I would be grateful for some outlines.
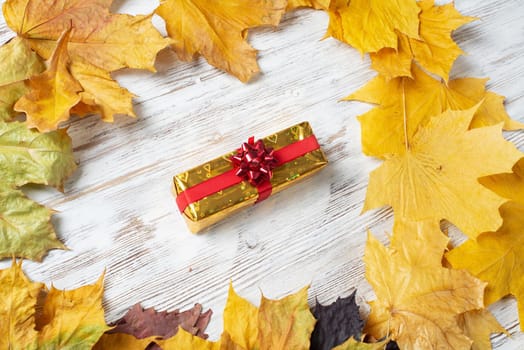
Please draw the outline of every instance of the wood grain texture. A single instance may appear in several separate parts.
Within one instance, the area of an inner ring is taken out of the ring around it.
[[[321,40],[327,26],[327,16],[321,12],[302,10],[287,15],[279,28],[256,29],[250,33],[250,42],[258,49],[263,74],[247,86],[210,66],[202,58],[193,63],[181,63],[170,50],[162,52],[157,62],[158,73],[127,71],[114,74],[122,84],[140,97],[134,99],[138,119],[120,118],[113,124],[105,124],[95,116],[72,122],[70,128],[80,169],[65,186],[65,194],[38,187],[27,188],[28,195],[61,212],[54,219],[59,236],[71,251],[52,251],[42,263],[25,262],[24,266],[31,278],[53,284],[59,288],[74,288],[94,281],[107,268],[105,305],[108,321],[117,320],[137,301],[161,309],[187,308],[198,302],[215,310],[209,330],[212,339],[217,339],[222,327],[222,313],[230,279],[240,294],[257,303],[261,290],[270,298],[282,297],[310,282],[310,305],[317,298],[325,304],[358,289],[357,300],[365,310],[365,301],[373,298],[372,290],[364,278],[363,255],[367,228],[387,243],[386,231],[392,227],[392,212],[388,208],[360,215],[369,174],[380,162],[361,155],[359,124],[355,117],[369,109],[369,105],[338,101],[364,84],[376,74],[369,67],[369,59],[348,46],[331,39]],[[172,175],[233,149],[251,135],[263,136],[304,120],[310,121],[330,161],[330,165],[317,175],[211,228],[203,235],[191,236],[178,214],[170,190]],[[469,55],[458,59],[451,77],[473,76],[490,77],[489,88],[507,97],[507,110],[513,118],[524,121],[524,13],[521,0],[456,0],[456,5],[463,14],[482,18],[456,32],[455,39]],[[513,337],[494,336],[495,349],[520,349],[524,347],[524,335],[520,333],[515,300],[508,298],[490,307]],[[155,8],[157,1],[118,1],[114,9],[122,12],[147,13]],[[520,148],[524,148],[524,132],[507,133]],[[0,38],[5,41],[14,36],[1,21]],[[155,18],[160,29],[164,24]]]

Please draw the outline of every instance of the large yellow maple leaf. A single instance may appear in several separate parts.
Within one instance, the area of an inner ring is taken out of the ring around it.
[[[413,79],[401,77],[389,80],[380,75],[376,77],[359,90],[348,96],[345,100],[355,100],[379,105],[359,117],[362,130],[362,145],[364,153],[368,155],[382,158],[389,154],[402,153],[406,146],[406,140],[409,145],[416,131],[427,122],[429,118],[450,109],[455,110],[462,110],[470,108],[482,101],[469,127],[479,127],[504,123],[504,129],[511,130],[522,128],[523,124],[511,120],[505,110],[503,103],[504,97],[485,90],[486,79],[472,78],[461,78],[449,81],[447,84],[430,76],[414,65],[412,71]]]
[[[524,214],[524,204],[512,201],[501,207],[501,213],[504,220],[503,224],[496,232],[487,232],[481,235],[475,240],[469,240],[463,244],[447,253],[446,257],[453,267],[459,269],[466,269],[482,280],[488,282],[485,295],[486,306],[510,294],[517,298],[521,330],[524,331]]]
[[[438,75],[447,81],[449,77],[449,73],[454,62],[463,52],[453,40],[450,35],[455,29],[476,19],[477,18],[463,16],[456,10],[453,3],[438,6],[434,6],[434,0],[424,0],[417,3],[421,10],[419,15],[420,23],[420,39],[412,38],[405,34],[400,33],[398,37],[399,42],[397,48],[385,48],[375,53],[371,53],[372,67],[388,79],[400,76],[411,76],[411,65],[414,60],[428,71]]]
[[[469,130],[469,126],[478,106],[464,111],[448,111],[433,117],[414,134],[409,145],[398,153],[388,156],[383,164],[371,173],[363,211],[387,205],[392,206],[397,219],[418,220],[432,219],[438,221],[446,218],[471,238],[475,238],[483,232],[496,230],[503,222],[497,210],[506,200],[481,185],[477,179],[481,177],[509,171],[522,154],[509,142],[503,139],[500,125]]]
[[[223,2],[219,2],[204,0],[163,0],[156,11],[166,22],[168,34],[173,40],[172,46],[180,59],[187,61],[192,60],[196,54],[201,54],[212,65],[234,75],[243,82],[247,82],[259,69],[256,58],[257,52],[246,41],[249,28],[265,25],[277,25],[286,9],[287,0],[234,0]]]
[[[393,239],[390,247],[386,248],[370,234],[365,250],[366,278],[374,289],[377,299],[371,302],[371,311],[364,331],[378,339],[389,336],[396,341],[401,349],[411,350],[438,349],[468,349],[472,342],[464,333],[457,322],[457,316],[468,311],[482,308],[485,283],[471,276],[468,272],[443,268],[440,261],[447,242],[435,221],[416,222],[397,221],[394,228]],[[432,246],[418,244],[412,245],[412,241],[432,240],[432,237],[440,237],[439,243]]]
[[[29,91],[17,101],[14,107],[15,111],[25,112],[27,116],[27,125],[31,128],[36,127],[41,132],[46,132],[56,129],[60,123],[69,119],[69,112],[81,99],[79,93],[83,90],[78,82],[70,73],[68,68],[69,58],[67,47],[70,34],[68,30],[60,39],[49,63],[48,69],[42,73],[34,76],[29,79],[28,84]]]
[[[112,14],[109,10],[113,0],[64,0],[60,1],[46,0],[7,0],[3,6],[3,12],[8,26],[26,40],[39,55],[47,59],[51,56],[57,41],[65,30],[72,29],[70,41],[68,48],[72,60],[81,57],[86,61],[107,71],[113,71],[124,67],[154,70],[154,63],[158,51],[166,47],[168,43],[153,26],[151,22],[151,16],[133,16],[125,14]]]
[[[347,43],[358,49],[361,53],[376,52],[386,47],[397,49],[398,41],[398,33],[402,33],[412,38],[419,38],[419,20],[418,15],[420,10],[415,0],[400,0],[394,1],[372,0],[332,0],[329,8],[330,21],[326,36],[330,36]]]

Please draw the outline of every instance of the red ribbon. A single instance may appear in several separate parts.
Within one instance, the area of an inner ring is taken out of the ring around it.
[[[266,148],[261,140],[255,143],[253,138],[243,145],[232,158],[233,168],[226,172],[209,179],[189,188],[178,194],[176,201],[179,209],[182,213],[189,205],[217,192],[238,184],[246,180],[256,187],[259,194],[257,201],[261,201],[269,197],[272,191],[272,186],[269,180],[272,174],[272,169],[294,160],[308,153],[320,148],[316,136],[312,135],[304,139],[283,147],[275,151],[269,148]]]

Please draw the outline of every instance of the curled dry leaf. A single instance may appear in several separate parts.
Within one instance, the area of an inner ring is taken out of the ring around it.
[[[331,36],[354,47],[362,53],[377,52],[383,48],[390,48],[397,49],[399,33],[404,34],[411,38],[419,39],[419,15],[420,10],[415,0],[400,0],[394,1],[372,0],[332,0],[329,9],[330,22],[326,36]]]
[[[1,47],[0,48],[0,62],[2,62],[2,69],[0,73],[0,121],[10,121],[16,114],[13,108],[14,105],[27,91],[24,81],[34,75],[42,72],[45,68],[45,66],[38,56],[33,52],[25,41],[17,37]]]
[[[264,25],[277,26],[286,8],[287,0],[232,0],[225,2],[217,2],[205,0],[163,0],[156,11],[166,22],[168,34],[173,40],[172,46],[180,59],[187,61],[192,60],[196,54],[202,55],[211,65],[231,73],[243,82],[249,81],[259,70],[256,58],[258,52],[247,43],[247,29]]]
[[[442,237],[438,222],[428,221],[419,222],[397,221],[394,228],[393,237],[397,236],[389,248],[384,247],[379,241],[370,234],[366,247],[364,261],[366,265],[366,278],[374,289],[377,299],[371,302],[371,311],[364,331],[377,339],[389,336],[396,341],[401,349],[414,350],[441,348],[452,349],[468,349],[472,342],[464,333],[457,322],[457,316],[468,311],[482,308],[485,283],[473,277],[467,271],[442,268],[441,258],[446,246],[447,239],[440,239],[440,245],[430,246],[412,245],[412,238],[417,242],[423,237],[429,240],[433,237]],[[422,267],[415,263],[427,255],[425,263]]]
[[[355,100],[375,104],[376,107],[359,117],[362,130],[362,145],[364,153],[368,155],[382,158],[389,154],[402,152],[406,147],[406,141],[410,142],[419,128],[427,123],[430,118],[449,109],[456,110],[462,110],[470,108],[480,103],[480,107],[476,111],[470,127],[476,127],[489,126],[504,123],[504,130],[514,130],[522,128],[523,124],[510,119],[503,105],[504,97],[485,89],[487,79],[471,78],[461,78],[450,81],[446,84],[429,76],[416,66],[412,66],[412,73],[413,79],[405,78],[398,78],[389,80],[379,75],[353,94],[349,95],[345,100]]]
[[[454,62],[463,52],[451,37],[451,33],[461,26],[477,19],[476,18],[462,16],[455,8],[453,3],[438,6],[434,6],[434,0],[424,0],[417,3],[421,10],[419,15],[420,23],[420,39],[412,38],[402,33],[398,33],[398,48],[384,48],[375,53],[371,53],[372,68],[376,70],[387,79],[403,76],[411,77],[411,65],[414,60],[425,69],[441,77],[447,81],[449,77],[449,73]]]
[[[346,298],[338,298],[335,302],[328,306],[324,306],[317,302],[313,314],[317,320],[314,330],[311,336],[311,345],[310,350],[330,350],[334,347],[343,343],[347,340],[351,338],[360,340],[364,323],[360,316],[359,309],[355,299],[356,291]]]

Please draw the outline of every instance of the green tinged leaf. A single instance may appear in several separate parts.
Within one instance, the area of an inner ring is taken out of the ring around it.
[[[65,130],[42,134],[26,128],[25,124],[18,122],[7,123],[0,121],[0,258],[20,257],[40,261],[49,249],[65,249],[64,245],[57,239],[54,229],[50,222],[52,211],[32,201],[15,188],[30,183],[50,185],[62,189],[64,180],[75,170],[76,166],[73,156],[71,140]]]
[[[64,245],[57,239],[54,229],[49,220],[52,213],[50,210],[34,202],[25,196],[23,192],[7,186],[0,186],[0,258],[10,258],[14,256],[24,258],[41,261],[46,252],[51,249],[65,249]]]
[[[0,122],[0,175],[1,183],[13,186],[22,186],[29,183],[48,185],[62,189],[64,180],[75,170],[76,166],[73,155],[71,139],[65,130],[59,130],[51,133],[41,134],[34,130],[27,129],[26,125],[18,122],[6,123]]]
[[[12,119],[16,114],[13,107],[17,100],[24,95],[27,91],[24,81],[34,75],[42,72],[46,68],[41,60],[22,39],[16,37],[0,48],[0,62],[2,62],[2,68],[0,71],[0,121],[7,121]]]

